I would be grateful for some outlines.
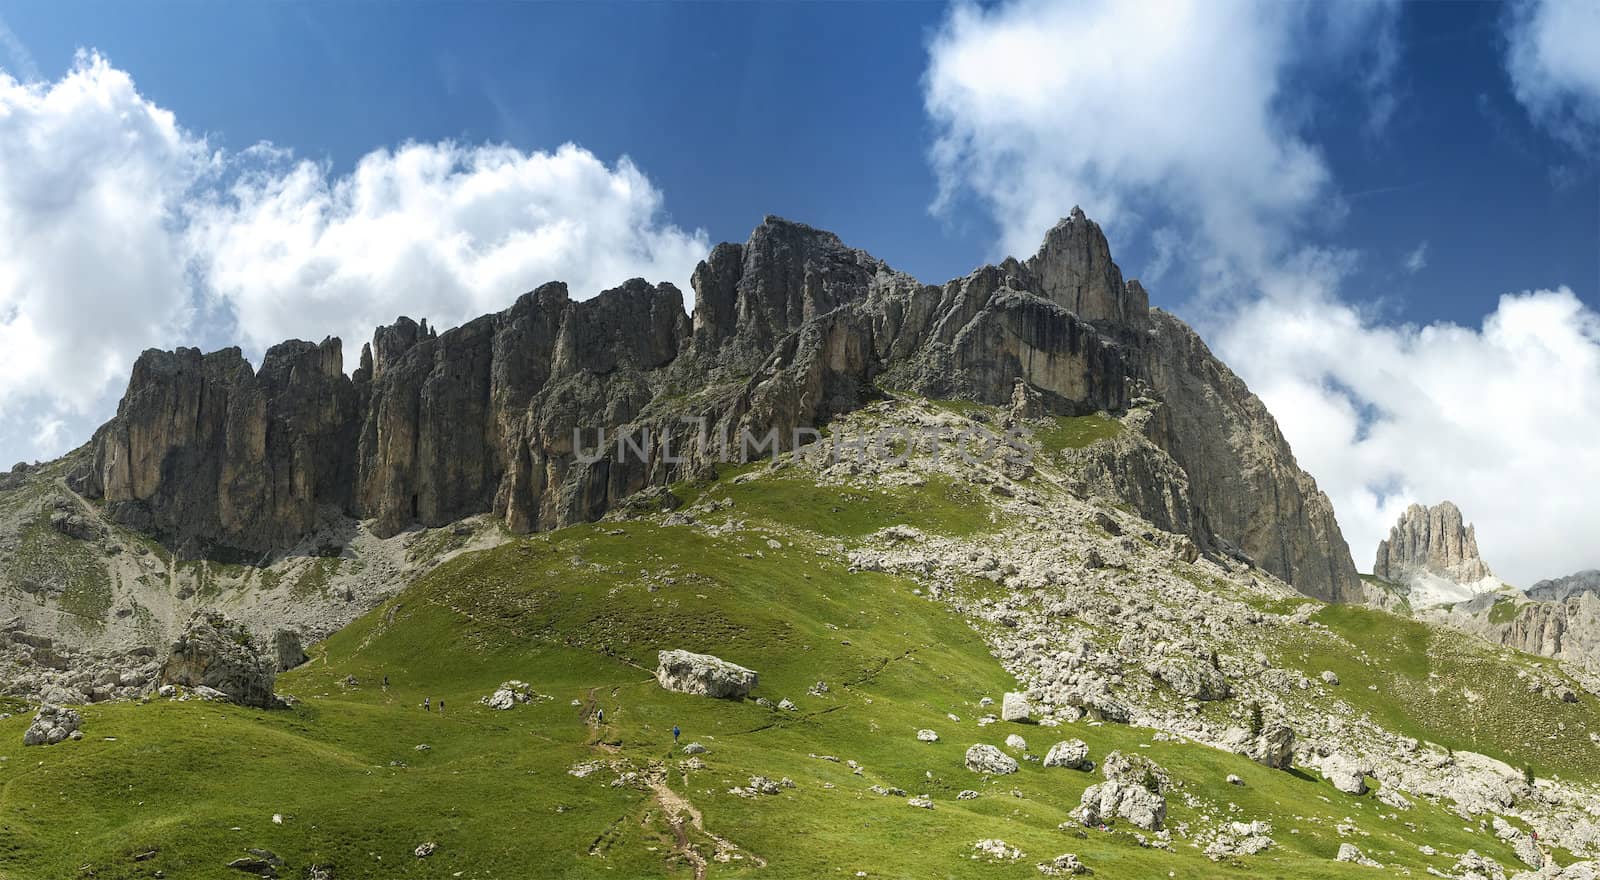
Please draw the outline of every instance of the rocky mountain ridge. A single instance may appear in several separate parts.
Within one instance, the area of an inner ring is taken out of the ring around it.
[[[1590,569],[1567,576],[1539,581],[1525,591],[1529,598],[1541,601],[1562,601],[1585,594],[1600,594],[1600,570]]]
[[[592,520],[639,490],[705,471],[717,455],[699,436],[776,435],[779,446],[894,389],[929,397],[1006,404],[1022,388],[1043,413],[1121,412],[1140,396],[1162,403],[1147,430],[1186,477],[1182,517],[1198,547],[1239,552],[1312,596],[1337,601],[1360,597],[1359,581],[1327,499],[1298,465],[1267,410],[1183,322],[1150,306],[1141,284],[1124,280],[1099,227],[1075,209],[1025,262],[1011,258],[940,286],[923,284],[821,230],[769,216],[743,244],[719,244],[694,272],[695,312],[685,316],[676,287],[637,280],[578,302],[560,282],[542,285],[506,310],[441,333],[406,318],[376,332],[352,376],[344,376],[340,340],[280,343],[254,371],[238,350],[146,352],[136,365],[117,415],[96,433],[86,458],[67,478],[72,489],[103,504],[110,520],[157,536],[184,556],[244,559],[268,557],[305,537],[325,510],[369,521],[379,537],[488,512],[515,533]],[[607,445],[586,456],[584,444],[621,435],[641,438],[632,455]]]

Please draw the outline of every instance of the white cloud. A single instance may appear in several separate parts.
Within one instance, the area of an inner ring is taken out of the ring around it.
[[[277,163],[243,176],[227,193],[196,209],[189,240],[203,262],[208,294],[232,307],[240,337],[257,350],[286,338],[334,333],[348,340],[367,339],[373,327],[405,312],[447,327],[508,305],[513,295],[551,278],[567,281],[574,297],[583,298],[637,276],[672,281],[688,292],[687,278],[709,247],[706,236],[656,222],[663,198],[644,175],[625,157],[612,169],[588,152],[569,144],[552,153],[524,153],[512,147],[414,144],[367,154],[351,174],[331,180],[324,167],[308,161]]]
[[[1388,327],[1330,295],[1338,272],[1313,272],[1293,291],[1275,290],[1245,307],[1213,337],[1219,354],[1248,380],[1279,421],[1300,462],[1330,494],[1359,569],[1369,571],[1376,546],[1408,503],[1453,500],[1478,527],[1479,548],[1498,575],[1519,586],[1600,564],[1593,537],[1600,532],[1600,506],[1593,504],[1592,488],[1600,483],[1600,449],[1587,439],[1600,436],[1600,317],[1566,288],[1507,295],[1477,329],[1448,324]]]
[[[181,131],[171,115],[141,98],[129,77],[95,56],[85,56],[59,82],[24,84],[0,73],[0,443],[3,461],[60,451],[60,431],[37,431],[35,423],[105,409],[107,388],[123,376],[141,347],[173,342],[191,317],[179,230],[187,196],[214,168],[204,141]],[[32,442],[37,436],[49,441],[44,447]]]
[[[1265,2],[1057,3],[1017,0],[993,6],[958,5],[931,43],[923,99],[938,134],[930,156],[942,188],[936,210],[953,213],[970,197],[996,221],[1004,253],[1030,254],[1045,229],[1076,202],[1107,225],[1116,248],[1148,235],[1153,271],[1172,298],[1198,291],[1183,311],[1270,407],[1302,463],[1329,493],[1359,568],[1368,569],[1377,544],[1406,504],[1454,499],[1479,526],[1479,544],[1498,573],[1519,584],[1599,564],[1600,509],[1590,496],[1600,481],[1600,453],[1589,439],[1600,434],[1600,318],[1565,289],[1507,296],[1477,330],[1449,324],[1397,328],[1346,300],[1341,285],[1366,255],[1308,244],[1343,215],[1337,183],[1308,134],[1317,72],[1349,72],[1373,94],[1371,127],[1392,111],[1386,81],[1398,62],[1394,4]],[[1524,6],[1537,49],[1537,83],[1568,114],[1600,60],[1595,32],[1577,19],[1600,15],[1592,1]],[[1405,256],[1406,269],[1420,272],[1428,258],[1426,242]]]
[[[1515,94],[1535,120],[1580,149],[1600,150],[1600,5],[1591,0],[1521,0],[1509,15],[1507,67]]]
[[[1405,268],[1408,273],[1415,274],[1426,268],[1428,264],[1428,242],[1424,240],[1408,254],[1403,262]]]
[[[695,263],[709,248],[704,231],[686,232],[663,218],[661,192],[625,157],[611,166],[572,144],[546,154],[493,145],[413,144],[370,152],[346,175],[263,144],[234,155],[217,151],[136,90],[133,79],[98,55],[84,54],[60,81],[25,84],[0,73],[0,462],[53,456],[85,438],[113,409],[135,355],[150,346],[241,343],[253,357],[282,338],[343,336],[348,368],[375,325],[405,313],[444,327],[509,304],[518,294],[548,280],[566,280],[574,298],[585,298],[634,276],[686,285]]]
[[[1393,66],[1390,5],[1378,3],[1309,3],[1194,0],[1154,3],[1096,0],[1072,4],[1019,0],[994,7],[958,5],[931,43],[923,100],[939,134],[930,154],[942,188],[934,210],[950,213],[964,196],[973,196],[1000,226],[1002,251],[1020,256],[1032,253],[1045,229],[1077,203],[1124,239],[1154,209],[1183,218],[1188,260],[1206,259],[1206,274],[1219,283],[1262,271],[1312,209],[1343,210],[1329,192],[1330,174],[1318,150],[1297,132],[1308,110],[1285,100],[1283,85],[1298,66],[1367,57],[1371,82]]]

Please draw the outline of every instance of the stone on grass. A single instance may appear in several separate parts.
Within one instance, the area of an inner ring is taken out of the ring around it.
[[[931,743],[940,741],[937,733],[930,729],[922,729],[917,731],[916,737],[918,741]]]
[[[726,699],[743,700],[758,684],[758,674],[754,671],[723,660],[714,656],[679,650],[669,650],[659,652],[659,663],[656,675],[659,685],[668,691]]]
[[[1022,693],[1009,692],[1004,694],[1002,702],[1001,719],[1010,722],[1025,722],[1029,720],[1032,713],[1032,707]]]
[[[1357,795],[1365,794],[1368,790],[1365,780],[1366,768],[1354,759],[1345,755],[1337,754],[1325,759],[1321,767],[1322,775],[1337,789],[1348,794]]]
[[[24,746],[57,744],[67,739],[81,739],[81,715],[74,709],[45,704],[40,707],[24,734],[23,741]]]
[[[1359,848],[1349,843],[1341,843],[1335,861],[1357,864],[1369,867],[1382,867],[1381,864],[1365,856]]]
[[[965,755],[965,766],[973,772],[994,775],[1004,775],[1014,773],[1018,770],[1018,764],[1016,760],[1006,755],[997,747],[987,744],[975,744],[968,749]]]
[[[1094,873],[1081,862],[1075,853],[1064,853],[1047,862],[1038,864],[1037,869],[1044,876],[1068,876]]]
[[[1287,769],[1292,761],[1295,736],[1293,729],[1281,724],[1275,724],[1267,727],[1244,748],[1243,753],[1254,761],[1265,766],[1276,769]]]
[[[1088,747],[1082,740],[1074,739],[1058,742],[1052,746],[1044,758],[1043,767],[1062,767],[1075,770],[1085,769],[1088,753]]]

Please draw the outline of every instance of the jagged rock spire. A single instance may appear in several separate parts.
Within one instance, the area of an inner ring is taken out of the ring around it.
[[[1395,582],[1404,582],[1417,572],[1427,572],[1461,584],[1475,583],[1493,575],[1479,555],[1474,526],[1464,523],[1462,513],[1454,503],[1447,500],[1431,507],[1413,503],[1391,530],[1389,538],[1379,543],[1374,568],[1374,575]]]

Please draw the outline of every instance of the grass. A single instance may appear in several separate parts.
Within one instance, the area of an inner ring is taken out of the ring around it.
[[[1034,430],[1034,439],[1047,453],[1054,454],[1070,449],[1085,448],[1098,442],[1115,438],[1124,430],[1121,422],[1104,414],[1093,414],[1079,417],[1056,416],[1047,419],[1048,425]]]
[[[1512,599],[1508,597],[1497,598],[1489,610],[1488,619],[1490,623],[1499,624],[1509,623],[1516,619],[1519,611],[1518,604]]]
[[[456,557],[313,649],[311,662],[279,678],[279,690],[301,698],[294,710],[268,712],[192,701],[88,705],[83,742],[22,749],[23,715],[0,723],[0,878],[240,877],[222,866],[251,846],[271,849],[288,862],[282,877],[304,877],[314,864],[347,878],[694,877],[654,791],[624,774],[654,775],[702,813],[707,830],[735,844],[742,859],[710,863],[711,877],[1037,878],[1036,862],[1074,851],[1103,878],[1186,877],[1357,878],[1371,870],[1333,862],[1344,821],[1362,828],[1356,842],[1368,855],[1417,874],[1451,867],[1452,856],[1423,856],[1419,842],[1453,853],[1472,847],[1510,866],[1512,853],[1427,801],[1402,814],[1304,774],[1269,770],[1228,752],[1152,738],[1152,731],[1116,725],[979,726],[980,699],[1015,687],[971,625],[897,576],[851,570],[834,545],[898,522],[953,535],[991,527],[984,497],[941,479],[890,492],[815,485],[784,471],[734,485],[738,469],[709,485],[676,487],[687,501],[732,498],[733,507],[704,518],[746,524],[719,534],[643,521],[579,526]],[[1155,758],[1183,785],[1169,801],[1169,826],[1200,826],[1208,816],[1271,821],[1278,846],[1256,858],[1214,863],[1180,839],[1171,852],[1143,847],[1124,830],[1058,829],[1096,776],[1024,762],[1018,774],[989,781],[963,769],[962,752],[974,742],[998,743],[1015,731],[1040,755],[1057,739],[1083,738],[1097,761],[1114,748]],[[1355,609],[1326,608],[1283,649],[1346,680],[1339,693],[1389,722],[1465,745],[1476,741],[1460,715],[1407,717],[1397,678],[1425,687],[1433,672],[1494,678],[1474,655],[1457,658],[1427,627]],[[651,678],[656,652],[670,647],[709,652],[759,671],[758,696],[795,701],[797,712],[664,692]],[[480,706],[476,700],[513,677],[549,697],[503,713]],[[969,859],[975,840],[998,836],[1028,855],[1017,863],[991,864]],[[756,774],[793,779],[797,787],[751,800],[728,793]],[[709,746],[700,770],[684,764],[669,731]],[[872,784],[933,797],[932,812],[868,792]],[[1571,774],[1583,763],[1555,750],[1539,758]],[[1505,724],[1526,707],[1496,692],[1509,706],[1483,723]],[[581,779],[568,771],[593,761],[616,763]],[[916,742],[918,728],[938,730],[939,743]],[[411,854],[425,840],[439,846],[426,860]],[[1538,704],[1538,714],[1591,712]],[[711,842],[692,830],[688,836],[708,854]],[[1444,694],[1427,711],[1450,711]],[[423,698],[448,711],[422,712]],[[1342,637],[1366,650],[1338,649]]]
[[[46,590],[59,590],[58,606],[88,626],[102,626],[113,598],[111,576],[98,544],[78,540],[61,534],[50,523],[50,513],[42,511],[22,528],[17,548],[10,562],[11,577],[18,583],[30,582]]]
[[[1540,667],[1553,676],[1561,673],[1551,662],[1501,649],[1449,631],[1373,609],[1347,605],[1324,606],[1312,619],[1329,627],[1337,639],[1319,638],[1315,630],[1293,630],[1284,640],[1281,653],[1313,675],[1324,669],[1335,671],[1342,683],[1332,694],[1371,714],[1376,721],[1397,732],[1449,748],[1476,751],[1518,767],[1531,766],[1539,776],[1559,775],[1575,780],[1600,781],[1600,762],[1586,734],[1600,730],[1600,714],[1592,701],[1569,704],[1528,690],[1526,682],[1516,676],[1517,666]]]

